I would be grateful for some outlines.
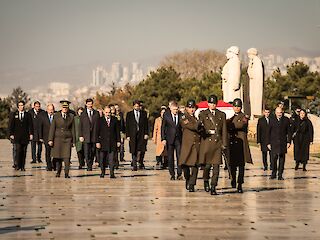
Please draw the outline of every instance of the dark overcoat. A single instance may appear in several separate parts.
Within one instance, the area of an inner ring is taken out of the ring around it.
[[[129,112],[128,112],[126,116],[126,125],[125,123],[126,129],[126,137],[130,137],[129,145],[130,153],[135,153],[138,151],[146,152],[147,148],[147,141],[148,140],[144,139],[144,135],[148,135],[149,131],[148,123],[148,119],[146,111],[140,111],[140,116],[138,124],[137,122],[134,115],[134,111],[133,110]]]
[[[306,163],[309,159],[310,147],[310,143],[313,142],[314,135],[314,131],[313,126],[311,122],[308,118],[302,119],[304,120],[299,119],[299,120],[294,122],[293,129],[292,128],[294,135],[293,141],[294,145],[294,157],[295,161],[297,161],[301,163]]]
[[[247,137],[248,127],[248,119],[245,115],[245,114],[241,112],[237,114],[236,114],[231,118],[227,120],[228,130],[229,141],[230,159],[230,165],[235,166],[244,166],[246,162],[247,163],[253,163],[251,155],[248,141]]]
[[[62,114],[61,112],[58,112],[54,114],[54,118],[50,127],[48,141],[53,141],[53,145],[51,153],[52,158],[60,158],[58,159],[66,158],[70,158],[71,156],[71,151],[72,147],[75,142],[75,134],[74,119],[74,115],[70,113],[67,113],[67,115],[66,119],[63,119]]]
[[[274,154],[283,154],[287,153],[287,143],[291,143],[291,137],[292,133],[290,127],[290,121],[287,117],[283,116],[282,116],[279,121],[275,116],[270,119],[269,132],[267,136],[267,141],[271,146],[271,153]]]
[[[199,131],[200,122],[193,116],[187,113],[185,113],[181,118],[180,122],[182,129],[182,138],[181,151],[180,156],[178,160],[178,164],[182,166],[182,165],[187,166],[194,166],[198,165],[199,161],[199,157],[200,143],[201,139]]]
[[[199,164],[222,164],[222,148],[228,146],[227,138],[227,134],[226,115],[225,113],[216,109],[214,116],[209,109],[202,111],[199,115],[199,119],[203,126],[205,131],[201,139],[201,143],[199,157]]]
[[[97,123],[97,132],[96,134],[97,138],[96,142],[100,143],[101,145],[101,151],[111,152],[115,152],[117,149],[117,142],[120,142],[120,126],[116,117],[110,117],[110,122],[109,127],[106,119],[103,115],[103,117],[100,117]]]

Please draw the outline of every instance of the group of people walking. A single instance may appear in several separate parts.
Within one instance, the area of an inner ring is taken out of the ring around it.
[[[17,170],[25,171],[25,162],[28,143],[31,141],[32,157],[31,163],[42,162],[41,158],[42,144],[44,144],[47,171],[56,170],[56,177],[60,177],[62,169],[62,163],[64,163],[65,178],[69,178],[71,150],[75,145],[79,162],[79,169],[86,167],[87,171],[92,171],[94,161],[98,162],[101,169],[100,178],[105,177],[107,166],[110,170],[110,178],[115,178],[115,170],[119,165],[119,161],[124,161],[124,143],[127,138],[132,159],[131,163],[132,171],[145,168],[144,160],[149,134],[148,114],[144,109],[142,102],[138,100],[134,101],[132,110],[127,113],[125,118],[118,105],[109,105],[100,111],[93,109],[94,100],[89,98],[85,103],[85,108],[79,107],[76,113],[69,109],[70,102],[66,100],[60,101],[61,109],[56,112],[53,104],[48,104],[46,111],[41,110],[40,102],[36,101],[30,111],[25,111],[25,103],[21,100],[17,105],[17,111],[10,114],[9,123],[10,138],[13,144],[13,154],[14,162],[13,167]],[[162,105],[159,118],[155,119],[152,141],[156,144],[156,155],[157,167],[164,169],[168,168],[171,180],[183,180],[184,175],[186,189],[194,193],[200,167],[203,169],[203,189],[213,195],[217,195],[216,187],[218,183],[220,168],[224,161],[229,174],[231,187],[236,188],[239,193],[243,193],[243,188],[246,163],[253,163],[247,138],[249,117],[242,112],[242,100],[237,98],[232,102],[234,115],[228,120],[225,113],[217,109],[218,97],[211,94],[208,98],[208,108],[200,112],[199,117],[194,116],[197,106],[195,100],[189,100],[182,110],[175,101],[170,101],[168,108]],[[283,176],[286,152],[293,139],[294,145],[294,155],[296,162],[296,171],[302,162],[305,171],[309,157],[309,147],[313,140],[313,128],[305,110],[297,109],[290,119],[283,115],[283,106],[279,105],[272,114],[269,108],[264,108],[264,116],[259,119],[257,127],[257,142],[261,147],[264,170],[268,170],[267,154],[270,160],[271,179],[284,180]]]

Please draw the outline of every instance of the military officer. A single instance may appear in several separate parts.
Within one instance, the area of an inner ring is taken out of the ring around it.
[[[200,151],[199,158],[199,162],[205,165],[204,172],[203,171],[204,187],[205,191],[209,192],[210,191],[212,195],[217,195],[216,188],[218,181],[220,165],[222,164],[222,150],[225,150],[227,147],[227,135],[226,114],[216,108],[218,99],[216,95],[211,95],[208,99],[208,109],[203,111],[199,115],[199,119],[203,125],[204,129],[204,133],[201,139]],[[212,167],[211,189],[209,185],[210,171]]]
[[[235,98],[233,104],[234,116],[227,120],[227,124],[229,137],[230,155],[230,160],[231,182],[232,188],[237,188],[238,193],[243,193],[242,186],[244,179],[245,163],[251,163],[252,165],[252,160],[248,142],[247,138],[248,126],[248,119],[249,117],[242,113],[242,102],[240,98]],[[237,169],[238,167],[238,180],[236,177]]]
[[[195,192],[194,187],[196,183],[198,172],[199,157],[200,143],[200,136],[199,131],[200,123],[194,115],[196,109],[196,105],[195,100],[190,100],[187,102],[186,111],[182,116],[180,122],[182,129],[182,137],[181,152],[180,157],[178,160],[178,164],[183,168],[184,175],[186,182],[186,189],[190,192]],[[191,175],[189,174],[191,169]]]
[[[55,113],[49,132],[48,143],[52,148],[51,152],[52,156],[56,161],[57,169],[56,177],[60,177],[60,175],[62,168],[62,162],[64,162],[65,168],[64,167],[65,174],[65,178],[70,178],[69,175],[71,152],[72,147],[75,142],[75,136],[74,115],[69,112],[69,106],[70,102],[66,100],[60,101],[61,105],[61,111]]]

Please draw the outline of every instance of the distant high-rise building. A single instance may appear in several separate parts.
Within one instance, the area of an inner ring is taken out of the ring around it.
[[[97,68],[93,70],[92,77],[93,77],[92,81],[92,85],[95,86],[99,86],[105,83],[106,77],[106,73],[105,69],[101,66],[98,66]]]
[[[112,82],[117,83],[119,82],[122,76],[122,67],[120,63],[116,62],[112,64],[111,70]]]

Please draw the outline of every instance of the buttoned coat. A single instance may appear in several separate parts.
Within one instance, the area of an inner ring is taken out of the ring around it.
[[[70,158],[71,156],[71,151],[73,143],[75,143],[75,134],[74,115],[70,113],[67,113],[67,115],[66,119],[63,118],[61,112],[58,112],[54,114],[54,118],[50,127],[48,141],[53,141],[53,145],[51,153],[52,158],[57,158],[61,159],[66,158]]]
[[[201,144],[200,148],[199,161],[200,164],[222,164],[222,148],[227,146],[227,135],[226,114],[216,108],[214,116],[209,109],[203,111],[199,115],[199,119],[203,126],[205,131],[201,139]]]

